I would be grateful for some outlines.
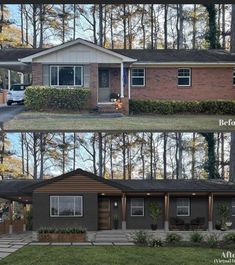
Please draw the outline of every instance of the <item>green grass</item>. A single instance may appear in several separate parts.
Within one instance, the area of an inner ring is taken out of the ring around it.
[[[194,248],[167,248],[127,247],[83,247],[69,246],[65,247],[59,246],[28,246],[17,251],[1,261],[0,262],[1,265],[134,265],[207,265],[214,264],[214,259],[221,257],[222,250],[216,249]]]
[[[183,115],[141,115],[109,118],[96,114],[78,114],[70,113],[66,114],[60,113],[25,112],[16,116],[15,118],[4,124],[4,129],[10,131],[45,130],[53,131],[64,130],[95,131],[172,131],[230,131],[235,130],[235,126],[219,126],[219,119],[227,120],[230,119],[235,120],[235,116],[227,115],[189,115],[191,114]]]

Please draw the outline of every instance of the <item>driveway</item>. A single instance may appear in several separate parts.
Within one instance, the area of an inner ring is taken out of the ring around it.
[[[0,105],[0,123],[4,123],[12,119],[18,114],[24,111],[25,110],[24,105],[11,105],[13,106]]]

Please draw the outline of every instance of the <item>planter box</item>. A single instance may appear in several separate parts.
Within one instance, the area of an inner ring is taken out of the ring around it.
[[[86,242],[86,233],[40,233],[38,236],[39,241],[42,242]]]

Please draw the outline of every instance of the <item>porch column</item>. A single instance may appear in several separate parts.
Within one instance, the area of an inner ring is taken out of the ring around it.
[[[10,222],[9,227],[9,234],[12,234],[13,232],[13,201],[10,201],[9,208],[9,220]]]
[[[124,78],[123,80],[124,74],[124,66],[122,61],[121,66],[120,81],[120,97],[123,98],[124,96]]]
[[[11,85],[11,70],[8,70],[8,91],[10,89]]]
[[[26,205],[24,202],[23,209],[23,232],[26,232]]]
[[[122,195],[122,230],[126,230],[126,195],[124,192]]]
[[[169,231],[169,193],[165,193],[164,198],[164,213],[165,217],[164,222],[164,229],[165,231]]]
[[[132,69],[128,68],[128,97],[130,100],[131,96],[131,70]]]
[[[214,194],[210,193],[208,199],[208,231],[212,231],[213,229],[213,204],[214,200],[213,195]]]

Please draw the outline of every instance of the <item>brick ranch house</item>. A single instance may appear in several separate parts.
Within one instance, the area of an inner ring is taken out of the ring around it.
[[[231,224],[230,230],[235,228],[235,184],[222,181],[190,180],[108,180],[97,176],[89,172],[78,169],[77,170],[46,180],[37,181],[29,180],[4,180],[0,182],[0,197],[9,200],[11,206],[13,201],[17,201],[25,205],[32,204],[33,212],[33,230],[36,231],[41,227],[73,227],[84,226],[88,231],[107,230],[114,229],[114,225],[115,219],[118,220],[118,229],[122,230],[145,229],[150,229],[152,222],[150,215],[149,202],[157,203],[160,209],[160,215],[158,219],[158,231],[180,230],[179,231],[196,229],[208,231],[213,231],[219,219],[217,211],[218,204],[226,205],[229,210],[229,216],[228,220]],[[10,224],[13,224],[12,215],[12,207],[10,207]]]
[[[78,39],[51,48],[43,49],[31,49],[27,48],[17,49],[4,49],[0,50],[0,67],[7,68],[10,76],[10,70],[32,74],[32,84],[49,86],[57,88],[64,87],[86,87],[91,89],[91,108],[109,106],[113,109],[113,104],[111,101],[112,93],[119,93],[127,112],[129,99],[189,100],[228,99],[228,100],[235,99],[235,55],[222,50],[142,50],[138,49],[130,50],[117,49],[113,50],[104,48],[82,39]],[[9,75],[8,80],[10,86],[11,80]]]

